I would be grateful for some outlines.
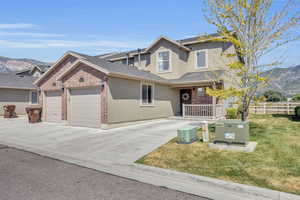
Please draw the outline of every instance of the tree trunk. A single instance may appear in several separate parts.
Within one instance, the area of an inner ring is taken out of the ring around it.
[[[242,121],[246,121],[248,116],[248,106],[247,101],[245,96],[243,99],[241,111],[242,112],[241,115],[241,119]]]

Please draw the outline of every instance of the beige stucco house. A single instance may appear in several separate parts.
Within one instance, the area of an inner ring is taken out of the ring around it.
[[[16,106],[16,114],[18,115],[22,115],[26,114],[25,109],[26,107],[34,105],[38,105],[38,90],[36,86],[32,83],[37,79],[35,77],[29,76],[22,76],[18,75],[14,72],[9,72],[11,73],[0,73],[0,116],[4,114],[3,106],[8,104],[11,105],[11,104]]]
[[[29,68],[22,71],[17,72],[16,75],[19,76],[28,76],[39,77],[49,69],[51,67],[48,65],[36,65],[34,66]]]
[[[235,52],[233,45],[221,42],[216,42],[200,37],[189,38],[177,41],[161,36],[146,48],[127,52],[106,54],[97,56],[90,56],[74,52],[68,52],[64,55],[45,73],[34,83],[41,89],[41,103],[43,107],[43,121],[67,123],[74,126],[82,126],[102,128],[110,128],[133,122],[175,116],[212,118],[221,117],[223,108],[222,102],[215,98],[208,96],[204,90],[208,87],[227,87],[223,77],[225,64],[239,58],[227,58],[221,54]],[[216,37],[217,35],[210,35]]]

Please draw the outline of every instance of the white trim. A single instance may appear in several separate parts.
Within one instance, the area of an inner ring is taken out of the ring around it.
[[[208,50],[206,49],[202,49],[204,50],[199,50],[195,51],[195,68],[198,69],[207,69],[208,67]],[[205,62],[205,66],[203,67],[198,67],[198,63],[197,54],[200,52],[204,52],[205,54],[205,60],[206,58]]]
[[[39,103],[39,95],[37,90],[30,90],[29,93],[29,104],[32,105],[38,105]],[[37,103],[32,103],[32,93],[35,92],[36,92],[37,96]]]
[[[160,50],[156,52],[156,67],[157,73],[168,73],[172,72],[172,51],[168,49],[163,49],[165,50]],[[169,54],[169,70],[164,71],[160,71],[159,68],[159,53],[163,53],[164,52],[168,52]]]
[[[154,102],[155,98],[155,84],[151,82],[141,81],[140,84],[140,107],[153,107],[155,106]],[[149,103],[146,104],[142,102],[142,86],[144,85],[151,86],[152,90],[152,103],[149,104]]]

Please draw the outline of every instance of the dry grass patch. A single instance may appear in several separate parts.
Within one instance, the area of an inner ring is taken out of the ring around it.
[[[251,129],[250,137],[251,141],[258,141],[257,149],[252,153],[213,150],[208,148],[208,145],[201,142],[197,142],[187,145],[181,144],[177,144],[175,138],[171,141],[137,161],[139,163],[164,168],[176,170],[199,175],[212,177],[235,182],[278,190],[292,193],[300,195],[300,123],[284,116],[256,115],[251,118]]]

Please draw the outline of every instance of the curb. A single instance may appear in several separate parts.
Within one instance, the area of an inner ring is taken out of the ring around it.
[[[283,200],[300,200],[300,196],[278,191],[251,186],[230,182],[208,177],[200,176],[164,169],[132,163],[133,164],[123,163],[116,163],[106,160],[101,160],[101,162],[96,162],[92,160],[78,158],[54,152],[49,149],[41,149],[27,145],[19,144],[21,142],[15,141],[0,141],[0,143],[4,145],[23,150],[52,158],[92,169],[110,174],[129,179],[137,181],[167,188],[215,200]]]

